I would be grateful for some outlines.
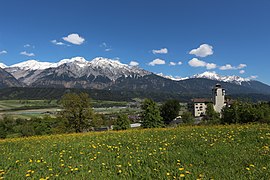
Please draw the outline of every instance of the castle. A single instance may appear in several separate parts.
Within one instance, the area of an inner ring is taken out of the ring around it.
[[[221,87],[221,85],[220,84],[216,84],[216,85],[212,90],[212,100],[203,98],[193,99],[194,111],[194,116],[197,117],[205,115],[208,103],[213,103],[214,109],[216,112],[221,113],[222,108],[225,106],[226,106],[225,97],[225,89]]]

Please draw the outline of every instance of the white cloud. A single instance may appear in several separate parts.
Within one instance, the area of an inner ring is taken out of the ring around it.
[[[239,72],[240,74],[244,74],[245,72],[245,70],[240,70]]]
[[[191,66],[194,67],[205,67],[207,63],[196,58],[194,58],[192,59],[187,63]]]
[[[68,42],[76,45],[80,45],[84,43],[85,39],[77,34],[70,34],[66,37],[63,37],[62,39]]]
[[[217,68],[217,65],[213,63],[208,63],[204,61],[200,60],[196,58],[191,59],[188,63],[191,67],[206,67],[208,69],[213,69]]]
[[[112,49],[110,48],[108,48],[104,50],[107,51],[105,52],[112,51]]]
[[[100,46],[101,48],[105,48],[106,49],[104,51],[108,52],[114,50],[111,48],[112,47],[107,44],[108,43],[103,42]]]
[[[161,48],[163,49],[156,50],[152,50],[152,53],[155,54],[167,54],[168,53],[168,49],[166,48]]]
[[[206,66],[206,68],[210,70],[210,69],[214,69],[217,68],[217,65],[213,63],[207,63]]]
[[[27,48],[29,48],[30,47],[34,49],[36,47],[34,45],[26,44],[22,47]]]
[[[33,53],[29,53],[25,51],[24,51],[19,54],[27,56],[31,57],[36,55]]]
[[[189,53],[189,54],[193,54],[200,57],[205,57],[213,54],[213,47],[207,44],[203,44],[199,46],[199,48],[191,50]]]
[[[135,61],[132,61],[128,64],[131,66],[138,66],[139,64],[139,63]]]
[[[107,43],[103,42],[100,46],[101,47],[107,48],[107,46],[108,48]]]
[[[239,64],[237,68],[238,69],[242,69],[248,66],[245,64]]]
[[[236,67],[231,65],[232,64],[227,64],[218,68],[221,70],[233,70],[242,69],[246,67],[248,66],[245,64],[240,64]]]
[[[257,79],[259,77],[257,75],[253,75],[249,77],[252,79]]]
[[[59,46],[67,45],[64,43],[59,41],[59,43],[57,40],[53,40],[50,42],[56,45],[61,45]]]
[[[174,62],[170,62],[169,65],[171,66],[175,66],[177,64]]]
[[[176,64],[180,65],[184,64],[180,61]]]
[[[236,68],[232,66],[233,65],[227,64],[225,65],[220,67],[219,69],[222,70],[231,70]]]
[[[161,65],[165,64],[165,61],[161,59],[156,59],[149,63],[150,66]]]
[[[6,54],[9,53],[5,50],[2,50],[1,52],[0,50],[0,55],[2,54]]]

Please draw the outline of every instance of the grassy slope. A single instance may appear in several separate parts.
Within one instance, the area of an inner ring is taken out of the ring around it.
[[[192,127],[181,127],[173,129],[164,129],[134,130],[119,132],[108,132],[77,134],[62,135],[35,137],[20,139],[12,139],[0,140],[0,176],[10,179],[23,179],[28,176],[37,179],[49,177],[54,180],[57,177],[61,179],[175,179],[179,179],[181,175],[189,179],[259,179],[270,179],[270,125],[232,125],[234,126]]]

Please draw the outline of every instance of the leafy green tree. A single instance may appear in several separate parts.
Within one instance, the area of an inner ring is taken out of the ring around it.
[[[102,126],[106,125],[104,121],[104,116],[100,114],[95,114],[92,120],[91,125],[92,127],[97,128],[101,127]]]
[[[113,127],[114,130],[125,130],[130,128],[130,120],[129,120],[127,115],[125,114],[119,114],[117,117],[117,118]]]
[[[207,106],[204,118],[202,119],[207,123],[212,124],[216,124],[220,123],[220,114],[214,110],[214,107],[212,103],[208,103]]]
[[[145,99],[141,107],[142,109],[142,127],[145,128],[150,128],[163,127],[164,124],[163,121],[162,117],[160,116],[160,112],[159,108],[155,102],[151,99]]]
[[[94,116],[93,109],[92,110],[90,99],[88,94],[86,93],[74,94],[76,93],[68,93],[63,96],[60,102],[60,105],[61,103],[63,109],[61,113],[60,112],[61,117],[67,121],[67,125],[70,129],[75,131],[76,132],[83,132],[84,130],[88,130],[91,125],[91,122]]]
[[[162,103],[161,110],[161,115],[165,124],[168,124],[179,115],[180,107],[181,107],[179,103],[179,101],[175,100],[170,100],[166,101],[163,105]]]
[[[269,122],[270,116],[270,108],[268,104],[266,103],[256,103],[256,104],[249,102],[236,101],[229,107],[227,107],[223,109],[222,114],[222,123],[240,123],[259,122]]]
[[[184,113],[183,111],[182,118],[183,123],[188,124],[193,124],[195,120],[194,117],[191,112],[187,111],[185,111]]]

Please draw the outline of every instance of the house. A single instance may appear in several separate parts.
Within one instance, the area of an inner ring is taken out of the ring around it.
[[[193,106],[194,112],[193,112],[195,117],[197,117],[205,115],[206,110],[207,106],[208,103],[212,103],[213,102],[209,99],[203,98],[197,98],[192,100],[193,104]]]
[[[192,100],[193,104],[193,108],[194,110],[193,112],[195,117],[197,117],[204,116],[206,112],[208,102],[209,103],[213,103],[214,109],[216,112],[221,113],[222,108],[225,106],[226,106],[225,95],[225,89],[221,87],[221,85],[220,84],[216,84],[214,88],[212,90],[212,99],[201,98],[197,98]]]

